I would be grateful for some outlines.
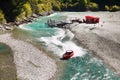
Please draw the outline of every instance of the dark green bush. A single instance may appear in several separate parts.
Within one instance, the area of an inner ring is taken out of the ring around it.
[[[6,20],[2,11],[1,9],[0,12],[0,24],[2,24],[6,23]]]
[[[94,3],[95,2],[90,2],[87,7],[89,9],[87,10],[97,11],[98,9],[98,4]]]
[[[113,5],[110,9],[110,11],[119,11],[120,9],[120,7],[116,5]]]
[[[110,7],[107,5],[105,5],[105,10],[108,11],[110,10]]]
[[[32,15],[32,10],[30,5],[31,4],[27,2],[27,3],[23,5],[23,8],[26,14],[26,18],[27,17]]]
[[[18,16],[17,15],[15,20],[17,21],[20,21],[26,18],[26,13],[22,7],[21,12]]]

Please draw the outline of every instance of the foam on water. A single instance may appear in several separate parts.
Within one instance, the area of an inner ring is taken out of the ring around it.
[[[67,61],[66,65],[66,69],[65,67],[63,75],[60,79],[61,80],[120,80],[110,69],[106,68],[102,61],[103,60],[96,59],[98,58],[93,58],[88,54],[85,55],[81,57],[76,57]]]
[[[74,56],[73,57],[81,56],[85,54],[86,52],[86,50],[82,48],[81,47],[76,45],[76,44],[71,41],[67,41],[69,42],[65,42],[63,48],[64,46],[64,52],[67,50],[73,50],[74,52]]]
[[[61,30],[57,31],[57,33],[55,36],[49,37],[42,37],[37,40],[39,40],[45,43],[48,48],[48,50],[51,50],[56,54],[61,57],[62,57],[62,56],[66,51],[67,50],[73,50],[74,52],[74,56],[73,57],[81,56],[85,54],[87,52],[85,50],[78,46],[73,42],[71,41],[74,36],[70,31],[67,31],[67,32],[63,30],[59,29]],[[69,40],[65,40],[66,36]],[[63,40],[65,41],[62,41]]]
[[[19,25],[19,28],[23,29],[24,30],[34,31],[33,30],[27,27],[28,24]],[[25,27],[26,26],[26,27]]]
[[[79,71],[78,73],[77,73],[69,80],[76,80],[78,75],[80,75]]]
[[[25,30],[27,30],[31,32],[31,36],[35,38],[39,44],[42,44],[42,47],[46,50],[57,55],[61,58],[62,56],[66,51],[67,50],[73,50],[75,54],[74,54],[73,58],[65,61],[65,65],[67,67],[63,69],[66,69],[62,71],[65,71],[61,74],[63,74],[59,80],[120,80],[111,70],[105,67],[102,61],[96,58],[91,57],[91,55],[85,53],[89,53],[86,50],[75,44],[72,40],[74,38],[74,34],[70,32],[72,31],[56,28],[51,28],[45,25],[45,23],[49,18],[56,19],[56,20],[61,19],[61,15],[54,13],[56,14],[51,14],[53,15],[43,17],[35,21],[29,25],[23,25],[19,27]],[[95,26],[91,24],[90,25],[86,24],[81,24],[81,28],[82,26],[86,27],[90,27],[90,28],[94,26],[94,27],[99,26],[99,24],[95,25]],[[33,30],[34,32],[31,31]],[[62,18],[63,20],[63,17]]]
[[[56,15],[58,13],[54,13],[52,14],[51,14],[47,17],[51,17]]]

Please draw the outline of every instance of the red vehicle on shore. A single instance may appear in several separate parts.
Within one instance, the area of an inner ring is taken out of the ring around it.
[[[63,53],[63,59],[67,59],[71,58],[74,54],[75,53],[71,50],[67,50],[65,53],[64,55]]]
[[[90,24],[94,23],[93,24],[99,23],[100,18],[92,16],[85,16],[86,20],[83,20],[83,22],[88,23],[92,23]]]

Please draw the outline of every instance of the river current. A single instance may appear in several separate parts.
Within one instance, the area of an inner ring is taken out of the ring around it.
[[[74,34],[70,31],[66,29],[54,28],[52,28],[45,24],[46,23],[48,19],[52,19],[57,21],[61,20],[65,20],[66,18],[67,17],[59,13],[54,13],[53,15],[41,17],[35,20],[31,23],[22,25],[18,28],[20,32],[22,32],[23,33],[18,35],[25,35],[23,36],[29,39],[28,40],[28,41],[32,39],[31,43],[37,42],[36,43],[40,45],[37,47],[41,47],[48,52],[50,52],[50,55],[55,55],[56,57],[60,59],[67,49],[68,50],[73,50],[75,54],[71,59],[67,60],[62,60],[66,63],[64,63],[64,67],[60,77],[59,76],[59,80],[120,80],[120,78],[112,71],[114,70],[109,69],[100,59],[93,57],[89,51],[79,46],[75,43],[73,41]],[[31,37],[29,38],[27,37]]]

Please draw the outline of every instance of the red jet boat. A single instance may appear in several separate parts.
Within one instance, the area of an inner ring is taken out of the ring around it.
[[[65,53],[64,55],[63,53],[63,59],[67,59],[71,58],[74,54],[75,53],[71,50],[67,50]]]

